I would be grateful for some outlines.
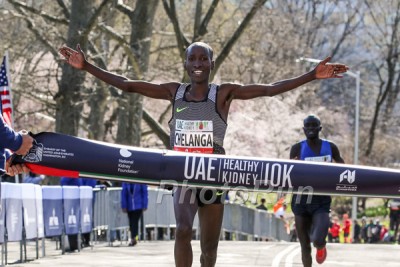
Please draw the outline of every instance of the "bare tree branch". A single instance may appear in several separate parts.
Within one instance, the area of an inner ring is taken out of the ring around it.
[[[115,40],[123,49],[127,55],[131,64],[134,70],[138,77],[142,77],[143,75],[141,71],[138,63],[135,56],[132,51],[128,42],[120,35],[116,32],[110,27],[101,23],[96,26],[101,30],[101,31],[107,34]]]
[[[133,14],[134,10],[128,6],[124,4],[122,0],[117,0],[116,7],[119,11],[125,14],[129,17]]]
[[[360,24],[361,24],[362,20],[358,20],[354,26],[351,26],[351,22],[355,19],[358,12],[356,9],[355,11],[345,23],[345,27],[343,31],[343,33],[337,43],[331,54],[332,58],[338,52],[341,46],[348,36],[352,35],[357,29]]]
[[[15,9],[19,12],[18,16],[22,18],[27,24],[27,27],[43,45],[53,54],[54,58],[58,58],[58,50],[54,48],[55,46],[47,39],[43,33],[38,30],[38,27],[35,27],[34,21],[32,21],[26,13],[20,7],[16,6]],[[15,12],[10,11],[13,13]]]
[[[170,140],[169,139],[169,135],[157,121],[153,119],[147,111],[143,108],[143,118],[144,120],[150,127],[160,139],[166,147],[169,147]]]
[[[196,3],[196,5],[194,17],[194,26],[193,30],[194,34],[192,41],[196,40],[197,35],[199,27],[200,27],[202,12],[202,0],[197,0]]]
[[[198,28],[195,28],[194,35],[194,41],[198,40],[208,32],[207,29],[208,24],[210,21],[218,4],[220,0],[213,0],[201,24]]]
[[[220,54],[215,61],[215,67],[213,72],[213,76],[217,72],[222,63],[227,57],[232,48],[246,28],[249,24],[251,20],[259,9],[268,1],[266,0],[257,0],[253,5],[251,9],[242,22],[225,45],[222,50]]]
[[[57,2],[61,8],[63,13],[67,20],[68,19],[70,18],[70,14],[69,10],[63,0],[57,0]]]
[[[87,36],[92,30],[95,26],[97,19],[100,15],[109,2],[113,0],[103,0],[103,1],[98,8],[96,8],[95,12],[91,17],[88,22],[85,28],[85,30],[82,34],[82,36]]]
[[[168,6],[167,0],[162,0],[164,8],[173,25],[176,36],[178,47],[179,53],[182,59],[184,58],[184,54],[185,50],[189,45],[189,42],[183,34],[180,28],[177,14],[176,13],[175,2],[174,0],[170,0],[170,2]]]
[[[66,19],[62,18],[58,18],[50,15],[46,13],[39,10],[33,8],[23,3],[17,1],[11,0],[6,0],[16,8],[18,7],[28,11],[32,13],[40,16],[49,21],[57,23],[61,23],[65,25],[68,25],[69,21]]]

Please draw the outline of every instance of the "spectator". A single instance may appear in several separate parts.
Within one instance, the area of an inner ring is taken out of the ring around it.
[[[393,239],[395,242],[397,239],[398,232],[400,221],[400,199],[391,199],[389,203],[389,211],[390,209],[389,216],[390,221],[389,226],[390,232]],[[400,240],[400,235],[399,238]]]
[[[346,213],[344,214],[343,215],[343,227],[344,239],[344,243],[351,243],[350,230],[351,224],[351,220],[349,218],[347,213]]]
[[[388,228],[384,225],[382,225],[381,228],[379,240],[380,240],[382,243],[387,236],[388,234]]]
[[[78,183],[79,186],[89,186],[93,188],[95,188],[96,187],[98,182],[97,179],[89,178],[79,178]]]
[[[290,234],[290,228],[289,224],[286,219],[285,216],[285,214],[287,206],[284,202],[282,205],[282,206],[277,209],[274,213],[275,217],[279,219],[283,222],[285,230],[286,230],[287,234]]]
[[[261,198],[261,202],[257,207],[256,205],[256,209],[267,211],[268,210],[265,204],[266,203],[266,199],[265,198]],[[225,240],[231,240],[231,235],[228,231],[227,233],[226,231]],[[259,237],[261,238],[256,238],[256,242],[258,239],[259,241],[263,241],[263,238]]]
[[[333,242],[332,237],[331,229],[333,225],[333,220],[330,215],[329,229],[328,227],[328,234],[327,236],[328,240],[327,242],[331,243]]]
[[[353,243],[361,243],[361,227],[357,220],[354,220],[354,228],[353,239]]]
[[[267,211],[268,210],[265,204],[266,203],[266,199],[265,198],[261,198],[261,201],[260,206],[259,204],[256,208],[258,209]]]
[[[148,190],[147,185],[142,184],[126,183],[122,183],[121,200],[121,207],[124,213],[127,213],[129,221],[129,225],[131,237],[131,242],[130,240],[129,246],[134,246],[137,244],[137,240],[139,231],[139,221],[142,216],[143,212],[147,209],[148,205]]]
[[[9,149],[13,151],[18,155],[24,155],[28,153],[33,144],[33,138],[25,131],[16,132],[8,126],[5,122],[0,111],[0,178],[6,171],[10,177],[24,172],[29,172],[29,169],[23,164],[17,164],[10,166],[11,162],[8,159],[5,165],[5,149]]]
[[[378,243],[380,240],[380,236],[382,225],[381,227],[379,219],[376,219],[375,222],[374,226],[371,228],[371,232],[372,236],[371,235],[372,242],[370,243]]]
[[[60,181],[60,185],[63,186],[80,186],[80,179],[78,178],[62,177],[61,177]]]
[[[332,242],[334,243],[338,243],[340,242],[339,237],[340,229],[340,224],[338,222],[337,218],[334,218],[330,228],[330,230],[332,238]]]
[[[365,216],[364,215],[361,221],[361,238],[363,242],[364,243],[368,243],[368,236],[367,231],[368,233],[368,228],[367,221]]]
[[[277,209],[274,214],[276,218],[281,219],[284,221],[285,221],[285,213],[287,206],[285,203],[283,204],[282,205],[282,206]]]
[[[283,205],[283,204],[285,201],[285,196],[281,196],[278,200],[274,205],[273,208],[273,212],[276,213],[278,209],[280,209]]]
[[[375,227],[375,225],[372,219],[371,219],[368,225],[367,226],[367,242],[369,243],[373,243],[374,239],[374,232],[376,232]]]
[[[291,225],[290,234],[290,242],[297,242],[297,232],[295,222],[294,220]]]
[[[39,175],[30,171],[28,174],[26,174],[23,180],[23,183],[27,183],[38,184],[40,185],[45,178],[45,176],[43,175]]]

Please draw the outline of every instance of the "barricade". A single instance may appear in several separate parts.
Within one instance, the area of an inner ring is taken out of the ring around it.
[[[222,230],[229,233],[234,233],[243,240],[252,239],[256,237],[261,237],[278,240],[289,240],[289,237],[285,230],[282,220],[275,218],[273,214],[267,212],[249,208],[243,205],[231,203],[225,203],[224,216]],[[114,188],[106,190],[95,190],[94,221],[94,226],[98,231],[103,229],[107,231],[107,242],[113,241],[114,232],[118,230],[125,230],[129,228],[129,224],[126,214],[121,211],[120,204],[120,196],[121,188]],[[149,188],[149,203],[148,208],[143,214],[143,220],[144,226],[149,232],[154,229],[150,239],[157,239],[159,229],[166,229],[163,239],[169,240],[171,235],[170,233],[176,226],[173,204],[172,191],[155,188]],[[196,231],[196,236],[198,239],[198,230],[199,226],[197,214],[194,221],[193,229]]]
[[[43,217],[45,233],[45,237],[61,236],[63,233],[63,215],[62,192],[62,186],[42,186],[43,210]]]
[[[73,250],[77,249],[80,250],[80,239],[78,236],[80,229],[80,191],[78,186],[62,186],[63,192],[63,212],[64,232],[68,237],[69,250]],[[63,237],[62,241],[67,241]]]
[[[34,184],[35,192],[35,197],[36,211],[37,229],[36,250],[36,259],[40,258],[39,257],[39,239],[43,240],[42,241],[42,257],[46,256],[45,255],[45,242],[44,238],[45,236],[44,231],[43,210],[43,208],[42,187],[39,185]]]
[[[154,229],[153,235],[150,239],[160,239],[160,238],[169,240],[171,236],[171,228],[175,228],[176,224],[174,214],[172,194],[172,191],[161,189],[157,189],[149,188],[148,193],[149,195],[148,208],[143,214],[143,222],[146,229],[151,233],[151,229]],[[165,235],[163,232],[159,233],[160,229],[166,229]],[[163,233],[163,236],[158,235]]]
[[[78,234],[80,225],[80,194],[79,187],[75,186],[63,186],[63,199],[64,221],[65,233],[68,235]]]
[[[35,239],[36,243],[36,251],[38,251],[37,235],[38,231],[37,216],[36,200],[35,185],[33,184],[21,184],[21,193],[23,212],[23,223],[22,244],[23,254],[25,255],[24,259],[26,262],[27,258],[26,241],[29,240]],[[36,258],[38,258],[38,253],[36,253]]]
[[[272,224],[275,223],[276,218],[273,217],[274,215],[263,210],[256,210],[255,217],[254,233],[256,237],[263,238],[273,237],[272,232]]]
[[[34,185],[35,189],[35,200],[36,208],[37,214],[36,212],[37,224],[37,237],[40,238],[44,238],[45,234],[44,233],[44,229],[43,210],[43,198],[42,187],[39,185]]]
[[[246,240],[256,235],[256,231],[255,231],[257,227],[256,222],[257,214],[258,216],[257,210],[249,208],[241,204],[225,203],[223,223],[223,231],[230,233],[235,233],[238,240]]]
[[[107,190],[103,190],[95,189],[94,214],[94,230],[99,232],[106,231],[106,235],[107,241],[111,245],[116,238],[117,230],[124,230],[129,228],[128,218],[126,214],[122,212],[121,206],[121,188],[108,188]]]
[[[99,232],[103,230],[107,231],[107,240],[112,246],[112,242],[115,238],[115,232],[119,230],[125,230],[129,229],[129,224],[127,216],[122,210],[120,206],[121,188],[109,188],[106,190],[101,190],[95,189],[94,218],[94,228]],[[148,209],[143,214],[143,220],[144,228],[149,232],[154,229],[151,239],[157,239],[159,229],[165,229],[166,233],[164,234],[163,239],[169,240],[171,235],[171,230],[176,227],[173,204],[172,191],[155,188],[149,188],[148,193],[149,194]],[[193,228],[196,232],[197,237],[198,221],[197,214],[194,221]]]
[[[34,239],[38,237],[37,232],[38,227],[37,220],[36,195],[35,190],[35,185],[33,184],[21,184],[21,192],[23,197],[22,200],[22,204],[23,208],[24,218],[23,222],[25,231],[25,238],[28,239]]]
[[[27,261],[26,244],[27,239],[36,241],[36,258],[39,258],[39,239],[42,238],[42,255],[45,256],[44,237],[57,237],[65,234],[75,234],[91,232],[92,228],[93,200],[92,187],[82,186],[81,188],[68,186],[63,187],[59,186],[42,186],[31,184],[2,183],[1,190],[0,229],[0,242],[2,245],[2,257],[1,264],[7,264],[7,242],[21,242],[20,249],[20,257],[19,261],[23,262],[23,253]],[[81,213],[80,206],[84,207],[81,219]],[[62,248],[64,254],[64,245]]]
[[[8,265],[7,250],[7,242],[18,242],[22,241],[22,223],[23,219],[22,212],[22,197],[21,188],[19,185],[10,183],[2,183],[2,189],[4,189],[4,194],[2,194],[2,199],[4,195],[4,204],[1,208],[5,209],[5,227],[4,246],[5,264]],[[20,251],[20,261],[22,261],[22,248]]]
[[[82,233],[88,233],[94,230],[107,230],[107,240],[111,246],[117,231],[130,229],[127,216],[120,207],[121,201],[121,188],[96,189],[86,186],[79,187],[75,186],[42,186],[30,184],[24,184],[2,183],[1,190],[0,235],[0,243],[2,243],[2,265],[4,254],[7,263],[7,242],[15,242],[33,239],[37,242],[39,238],[48,237],[55,237],[67,235],[76,235]],[[225,205],[222,232],[235,233],[237,240],[249,240],[259,237],[280,240],[289,240],[289,236],[286,231],[282,220],[276,218],[273,214],[241,205],[227,202]],[[154,239],[157,239],[157,229],[166,229],[166,233],[161,237],[168,240],[171,236],[171,232],[176,226],[173,204],[172,191],[155,188],[149,188],[149,203],[148,208],[143,214],[143,225],[147,230],[154,229]],[[198,230],[199,225],[197,215],[194,222],[194,230]],[[36,243],[36,258],[38,258],[38,243]],[[22,262],[22,245],[19,258]],[[43,256],[45,255],[43,246]]]
[[[88,186],[81,186],[79,187],[80,193],[80,198],[79,196],[80,201],[81,213],[81,233],[89,233],[92,231],[93,219],[93,192],[92,187]]]

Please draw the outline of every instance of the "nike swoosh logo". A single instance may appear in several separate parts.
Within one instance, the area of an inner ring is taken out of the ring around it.
[[[178,113],[183,111],[184,110],[188,108],[189,107],[186,107],[182,108],[176,108],[176,112]]]
[[[216,196],[220,196],[224,194],[224,192],[216,192]]]

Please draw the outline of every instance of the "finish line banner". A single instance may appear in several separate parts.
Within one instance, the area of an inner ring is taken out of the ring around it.
[[[393,169],[330,163],[309,162],[294,160],[268,159],[253,157],[238,157],[222,155],[189,153],[167,150],[143,148],[105,143],[56,133],[45,132],[33,135],[36,143],[27,155],[23,157],[16,157],[12,162],[25,163],[34,172],[47,175],[104,179],[114,181],[134,182],[155,185],[187,186],[233,190],[243,190],[269,192],[286,192],[300,194],[344,195],[355,196],[394,197],[400,197],[400,171]]]

